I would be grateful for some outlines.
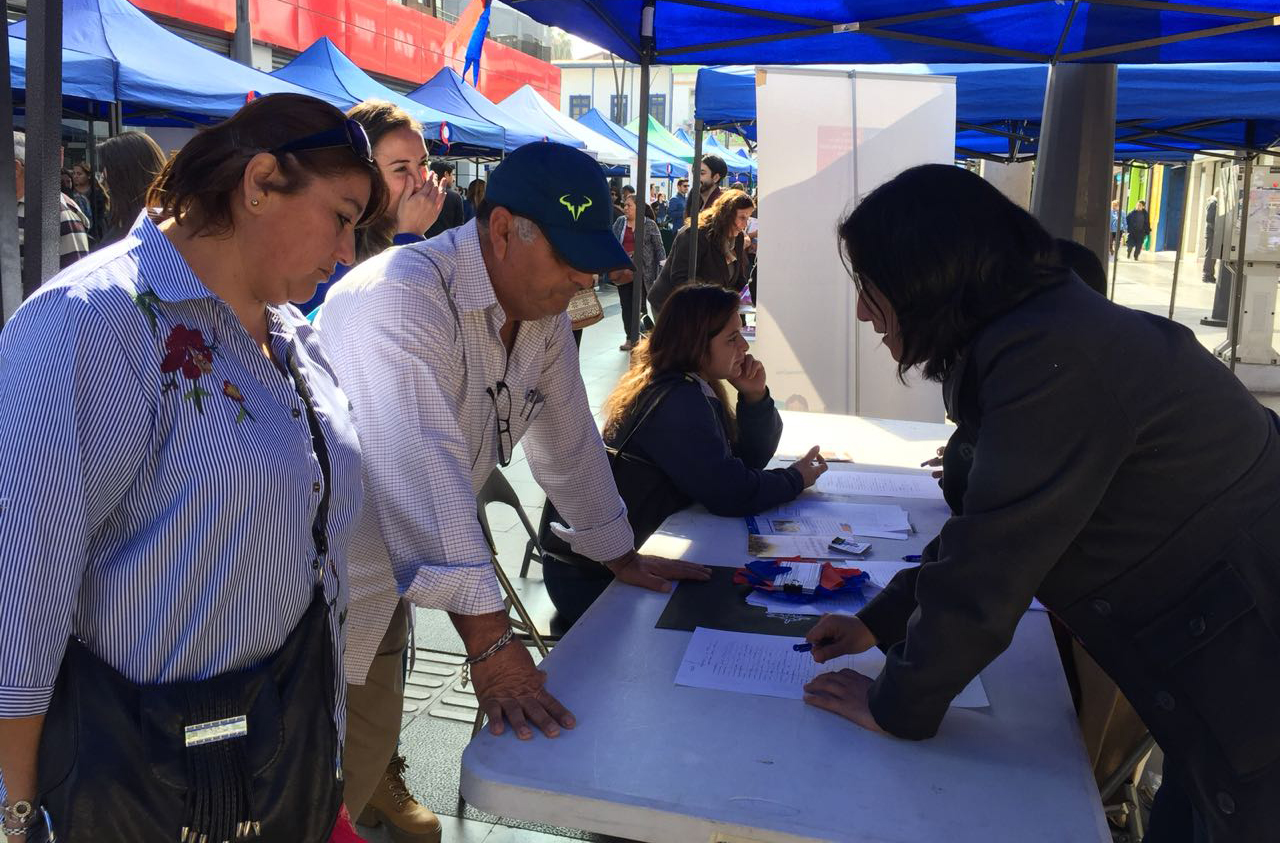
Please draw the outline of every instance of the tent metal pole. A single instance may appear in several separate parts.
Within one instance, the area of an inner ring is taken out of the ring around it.
[[[691,168],[691,187],[687,207],[690,231],[688,235],[690,256],[688,277],[692,280],[697,279],[698,235],[697,219],[701,209],[701,181],[700,177],[703,148],[704,125],[701,119],[695,119],[694,158]]]
[[[638,171],[635,178],[635,209],[633,262],[635,266],[631,289],[633,318],[627,341],[633,345],[638,341],[646,296],[645,286],[647,257],[646,253],[648,217],[646,210],[648,206],[648,146],[650,111],[649,104],[651,82],[650,66],[653,59],[654,34],[653,27],[656,0],[646,0],[641,15],[641,58],[639,66],[639,95],[640,99],[638,137]]]
[[[108,129],[109,137],[117,137],[123,130],[123,125],[122,106],[118,101],[114,101],[109,104],[109,124]]]
[[[1172,321],[1174,314],[1178,279],[1183,250],[1185,243],[1185,232],[1187,205],[1191,194],[1192,167],[1188,164],[1183,166],[1184,174],[1184,184],[1183,199],[1179,217],[1178,236],[1178,243],[1176,249],[1168,317]]]
[[[0,325],[7,321],[22,301],[21,264],[18,245],[16,204],[8,199],[16,196],[16,181],[13,163],[15,152],[13,142],[13,94],[10,76],[6,73],[0,87],[0,198],[0,248]],[[0,39],[0,66],[9,66],[9,39]]]
[[[28,7],[27,51],[26,150],[23,290],[25,298],[59,270],[60,166],[62,96],[61,98],[63,0],[44,0]]]
[[[1118,253],[1124,239],[1125,208],[1127,201],[1127,189],[1130,167],[1129,163],[1123,163],[1121,170],[1121,179],[1118,214],[1116,226],[1116,235],[1112,255],[1112,267],[1108,299],[1114,301],[1117,274],[1118,270]]]
[[[1080,61],[1125,52],[1155,47],[1192,40],[1197,40],[1239,32],[1277,26],[1275,17],[1268,13],[1264,18],[1228,25],[1190,31],[1172,35],[1124,43],[1066,54],[1061,57],[1062,61]],[[1170,11],[1178,11],[1177,6],[1162,4],[1161,8]]]
[[[1245,159],[1242,188],[1241,210],[1238,218],[1240,227],[1237,249],[1236,269],[1233,286],[1232,316],[1229,326],[1230,350],[1229,365],[1233,374],[1236,369],[1242,305],[1245,283],[1245,253],[1248,215],[1253,162],[1253,156]]]

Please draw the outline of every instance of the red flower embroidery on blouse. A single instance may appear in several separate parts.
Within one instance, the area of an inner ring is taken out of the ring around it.
[[[198,412],[203,414],[203,398],[211,395],[198,384],[200,376],[212,372],[212,351],[206,344],[202,334],[198,329],[191,329],[179,323],[170,332],[165,342],[166,353],[161,365],[161,372],[168,374],[180,371],[185,378],[192,382],[190,389],[183,394],[183,398],[192,400]]]

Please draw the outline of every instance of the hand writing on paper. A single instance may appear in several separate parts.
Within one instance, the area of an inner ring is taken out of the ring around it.
[[[813,644],[812,655],[815,662],[821,664],[839,656],[864,652],[875,646],[878,641],[862,620],[854,616],[827,614],[814,625],[806,636],[806,640]]]
[[[940,468],[943,464],[943,459],[945,452],[945,446],[941,446],[936,449],[936,457],[932,458],[921,463],[921,467],[936,467]],[[944,472],[941,470],[932,472],[932,476],[936,479],[941,479]]]
[[[839,671],[820,674],[804,686],[804,700],[807,704],[830,711],[843,717],[870,731],[884,733],[876,722],[869,709],[868,696],[873,680],[851,669],[844,669]]]
[[[530,721],[551,739],[560,735],[560,727],[573,728],[576,723],[574,716],[544,688],[546,674],[535,666],[527,649],[516,639],[489,658],[472,666],[471,673],[479,706],[487,715],[489,731],[495,735],[503,734],[507,721],[518,738],[526,741],[534,736]]]
[[[791,465],[802,475],[804,489],[812,487],[819,477],[828,470],[828,464],[820,452],[820,446],[815,445],[802,457]]]
[[[671,591],[671,580],[693,580],[706,581],[710,579],[711,573],[709,568],[694,563],[641,554],[632,551],[618,559],[605,563],[617,579],[625,583],[660,592]]]

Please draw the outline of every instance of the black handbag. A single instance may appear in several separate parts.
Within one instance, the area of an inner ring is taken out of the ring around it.
[[[644,457],[626,450],[630,440],[673,388],[688,377],[683,375],[670,375],[650,384],[615,445],[607,448],[609,462],[619,493],[627,507],[627,515],[638,547],[652,535],[670,515],[688,505],[692,499],[680,492],[658,465]],[[550,529],[551,522],[565,523],[549,499],[544,509],[539,532],[539,542],[545,554],[571,565],[599,569],[599,563],[575,553],[570,546]]]
[[[141,685],[127,679],[73,637],[69,642],[45,719],[38,754],[38,792],[49,821],[48,839],[64,843],[209,843],[255,839],[293,843],[323,843],[330,838],[342,800],[341,760],[334,714],[335,669],[328,603],[318,582],[310,606],[275,654],[255,666],[196,681]],[[306,407],[313,448],[324,477],[324,490],[311,531],[318,560],[328,553],[327,528],[330,481],[329,454],[308,387],[291,355],[288,363],[294,384]]]

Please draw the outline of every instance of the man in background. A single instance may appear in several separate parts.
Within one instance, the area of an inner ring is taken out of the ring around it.
[[[689,180],[683,178],[676,181],[677,192],[671,198],[668,205],[667,220],[671,227],[677,229],[682,228],[686,209]]]
[[[448,230],[463,225],[466,219],[462,197],[455,188],[455,166],[447,161],[437,160],[429,164],[429,169],[437,176],[444,195],[444,200],[440,214],[435,223],[424,234],[428,240]]]
[[[1128,257],[1138,261],[1145,240],[1150,232],[1150,220],[1144,201],[1138,201],[1134,210],[1129,213],[1126,218],[1126,224],[1128,235],[1126,252]]]
[[[703,156],[699,171],[700,185],[700,193],[699,210],[707,208],[717,200],[722,192],[722,185],[728,174],[727,164],[719,155],[708,154]]]
[[[73,200],[60,191],[59,240],[60,268],[64,269],[89,252],[88,221]],[[25,132],[14,131],[15,168],[19,251],[23,254],[25,239]]]

